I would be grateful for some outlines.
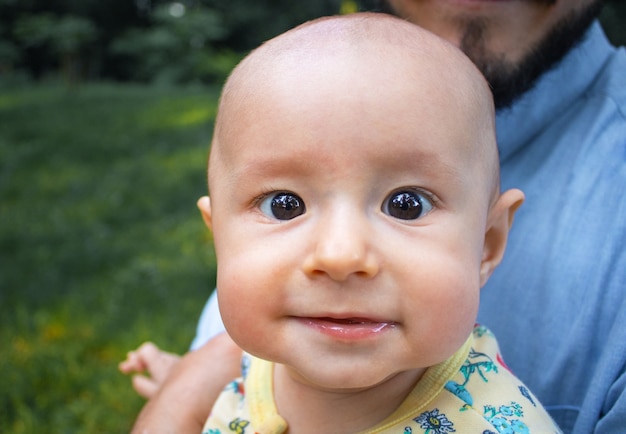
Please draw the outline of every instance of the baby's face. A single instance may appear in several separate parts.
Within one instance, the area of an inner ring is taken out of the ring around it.
[[[485,231],[492,185],[471,144],[481,139],[476,124],[476,114],[460,105],[450,89],[433,86],[433,81],[402,80],[406,71],[388,62],[364,68],[352,59],[330,57],[322,66],[278,68],[242,110],[229,110],[220,121],[231,123],[228,135],[218,135],[212,152],[210,172],[212,226],[218,260],[218,288],[221,313],[230,335],[249,353],[286,365],[296,375],[321,388],[359,388],[373,386],[401,371],[419,370],[445,360],[458,349],[471,333],[477,311]]]

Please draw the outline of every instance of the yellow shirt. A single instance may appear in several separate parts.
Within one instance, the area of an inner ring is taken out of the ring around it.
[[[522,434],[548,434],[561,432],[535,397],[508,369],[501,359],[497,342],[489,330],[481,326],[476,326],[472,334],[463,346],[449,359],[428,369],[405,400],[392,414],[364,433],[399,434],[437,434],[460,433],[493,434],[501,433]],[[203,434],[281,434],[287,430],[287,422],[278,414],[275,404],[272,385],[274,363],[251,357],[247,375],[229,384],[219,397],[203,429]]]

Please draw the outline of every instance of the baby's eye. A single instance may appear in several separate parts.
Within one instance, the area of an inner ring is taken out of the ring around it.
[[[432,210],[433,204],[426,194],[412,189],[398,190],[390,194],[384,201],[381,208],[384,213],[401,220],[415,220],[425,215]]]
[[[280,192],[267,195],[260,203],[259,209],[266,215],[279,220],[290,220],[303,214],[306,210],[305,205],[302,199],[294,193],[286,192]]]

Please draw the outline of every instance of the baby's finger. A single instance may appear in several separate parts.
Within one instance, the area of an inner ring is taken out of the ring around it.
[[[139,357],[135,351],[132,351],[127,354],[127,358],[123,361],[118,364],[118,368],[122,373],[127,374],[134,372],[143,372],[146,368],[145,364]]]
[[[151,360],[157,357],[162,351],[153,343],[148,341],[141,344],[139,348],[135,352],[141,359],[146,360]]]
[[[159,386],[155,381],[148,377],[141,375],[134,375],[132,379],[132,383],[133,387],[138,394],[143,397],[149,399],[157,393]]]

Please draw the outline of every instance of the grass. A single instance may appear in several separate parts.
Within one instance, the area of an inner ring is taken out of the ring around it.
[[[154,88],[138,86],[101,84],[87,85],[73,91],[50,85],[31,86],[22,89],[4,90],[0,93],[0,349],[0,432],[109,433],[127,432],[144,402],[132,390],[129,379],[117,372],[117,365],[127,351],[148,339],[171,351],[184,352],[189,345],[199,313],[214,285],[215,265],[210,237],[195,207],[195,200],[206,192],[205,166],[218,90],[210,88]]]

